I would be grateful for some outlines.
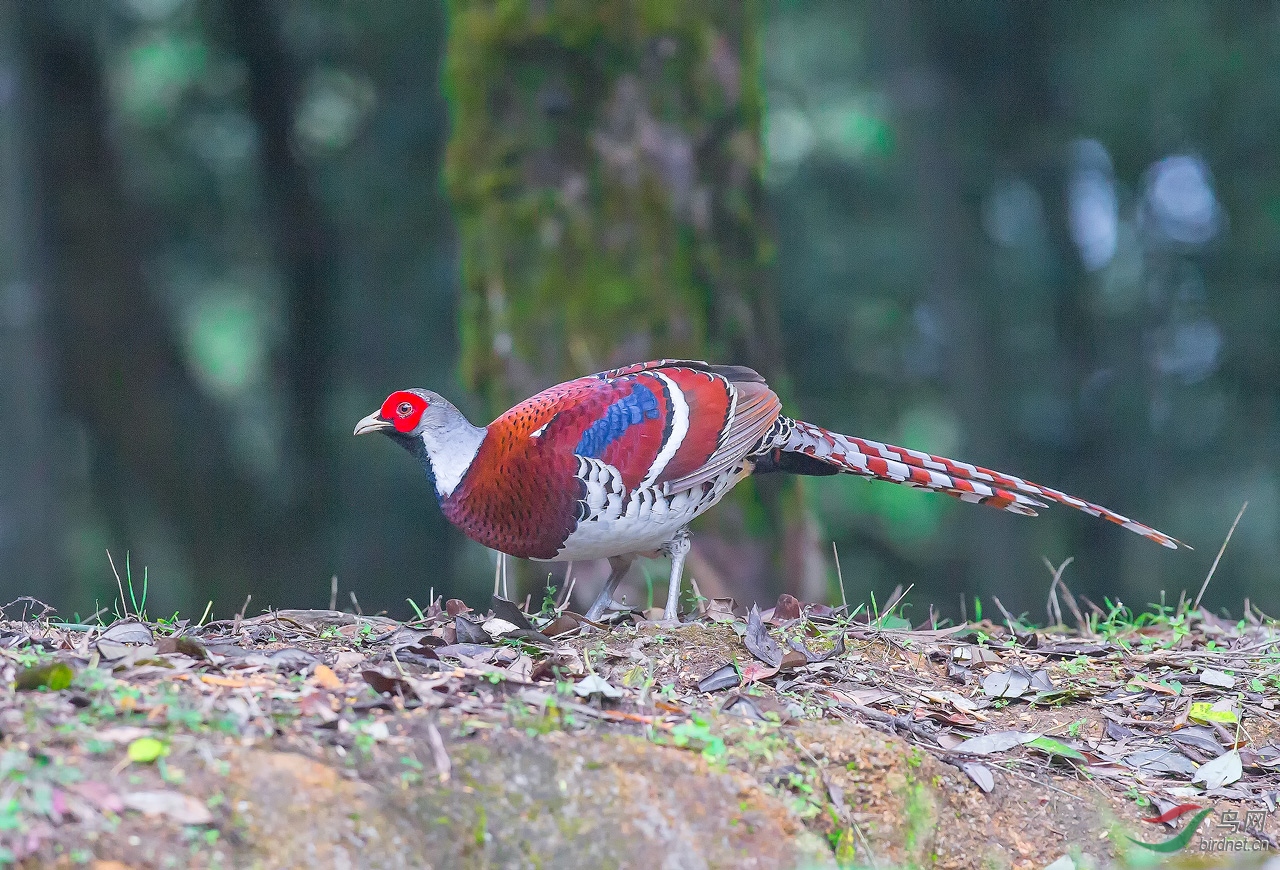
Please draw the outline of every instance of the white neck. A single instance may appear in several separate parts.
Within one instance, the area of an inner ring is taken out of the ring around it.
[[[452,494],[475,457],[488,429],[472,426],[459,411],[452,415],[428,423],[421,432],[421,438],[432,466],[438,497],[443,499]]]

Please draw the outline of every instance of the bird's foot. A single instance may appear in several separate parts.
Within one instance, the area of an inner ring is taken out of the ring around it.
[[[597,601],[583,614],[585,618],[594,622],[600,622],[604,616],[611,602],[605,602]]]

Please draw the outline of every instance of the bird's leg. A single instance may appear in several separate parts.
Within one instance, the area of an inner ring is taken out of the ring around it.
[[[691,536],[687,528],[680,530],[669,545],[672,560],[670,580],[666,605],[663,616],[664,621],[674,621],[678,619],[678,603],[684,562],[691,547]]]
[[[633,562],[635,557],[631,555],[612,557],[609,560],[611,572],[605,583],[603,588],[586,613],[586,618],[593,621],[598,621],[612,602],[613,595],[618,585],[628,572]]]

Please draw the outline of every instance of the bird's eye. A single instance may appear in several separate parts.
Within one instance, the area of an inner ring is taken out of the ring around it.
[[[396,409],[397,415],[402,418],[407,418],[412,414],[414,409],[412,403],[406,401],[399,404]]]

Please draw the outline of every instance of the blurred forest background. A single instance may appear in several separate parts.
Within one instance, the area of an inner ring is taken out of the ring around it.
[[[772,380],[794,414],[840,431],[911,446],[1012,472],[1116,508],[1198,547],[1178,554],[1064,508],[1031,520],[849,477],[752,484],[705,520],[690,571],[706,593],[839,599],[829,543],[837,542],[851,601],[911,583],[917,619],[928,601],[958,617],[960,596],[999,594],[1009,608],[1042,617],[1049,576],[1040,557],[1077,559],[1065,577],[1078,592],[1139,605],[1198,586],[1241,502],[1250,504],[1205,599],[1215,608],[1280,610],[1280,148],[1280,7],[1267,3],[971,3],[508,0],[19,0],[0,7],[0,596],[31,594],[84,616],[116,595],[105,551],[148,570],[150,612],[233,614],[251,591],[254,606],[326,606],[333,574],[366,610],[405,615],[435,591],[482,601],[492,581],[494,557],[446,525],[416,467],[385,442],[351,438],[352,425],[397,387],[433,387],[481,421],[546,384],[620,363],[679,354],[753,365]],[[520,575],[537,600],[546,572],[534,565]]]

